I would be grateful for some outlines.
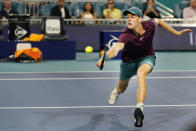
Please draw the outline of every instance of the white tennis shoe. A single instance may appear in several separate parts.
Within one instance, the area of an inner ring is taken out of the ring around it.
[[[120,93],[118,92],[116,88],[114,88],[114,89],[110,95],[109,101],[108,99],[109,104],[115,104],[116,103]]]

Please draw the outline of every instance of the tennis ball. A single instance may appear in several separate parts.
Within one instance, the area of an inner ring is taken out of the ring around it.
[[[92,53],[93,51],[93,47],[89,46],[88,45],[85,49],[85,52],[88,53]]]

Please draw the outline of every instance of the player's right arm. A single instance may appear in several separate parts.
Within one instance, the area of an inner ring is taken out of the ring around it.
[[[118,43],[113,46],[115,47],[110,48],[106,53],[107,57],[110,59],[111,59],[117,56],[120,50],[122,50],[124,47],[124,43],[118,42]],[[100,68],[102,59],[104,58],[102,56],[98,61],[96,65],[97,65],[98,68]],[[105,62],[104,63],[105,65]]]

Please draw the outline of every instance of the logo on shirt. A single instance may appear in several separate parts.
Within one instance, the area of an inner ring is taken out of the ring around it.
[[[109,35],[113,38],[108,42],[108,47],[111,48],[113,48],[116,43],[117,45],[118,39],[118,38],[113,35]]]
[[[143,40],[144,36],[142,36],[141,38],[140,36],[140,41]]]
[[[23,28],[17,25],[17,27],[15,31],[15,35],[17,36],[17,39],[19,39],[26,35],[28,32]]]

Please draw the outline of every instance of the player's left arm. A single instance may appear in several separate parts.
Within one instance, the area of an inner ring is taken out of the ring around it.
[[[110,48],[106,53],[109,59],[111,59],[117,56],[119,52],[119,51],[123,49],[125,44],[121,42],[118,42],[118,43],[113,46],[115,47]]]
[[[155,21],[158,25],[159,26],[164,29],[170,32],[175,35],[179,35],[177,36],[184,34],[182,33],[191,32],[193,31],[190,29],[185,29],[178,31],[176,30],[172,27],[163,21],[164,20],[159,19],[155,19]]]
[[[121,42],[118,42],[118,43],[113,46],[115,47],[110,48],[106,53],[106,55],[108,59],[112,59],[112,58],[116,57],[119,52],[119,51],[123,49],[125,44]],[[103,59],[103,55],[98,61],[96,65],[98,65],[96,66],[100,68],[102,59]],[[105,61],[104,64],[105,66]]]

